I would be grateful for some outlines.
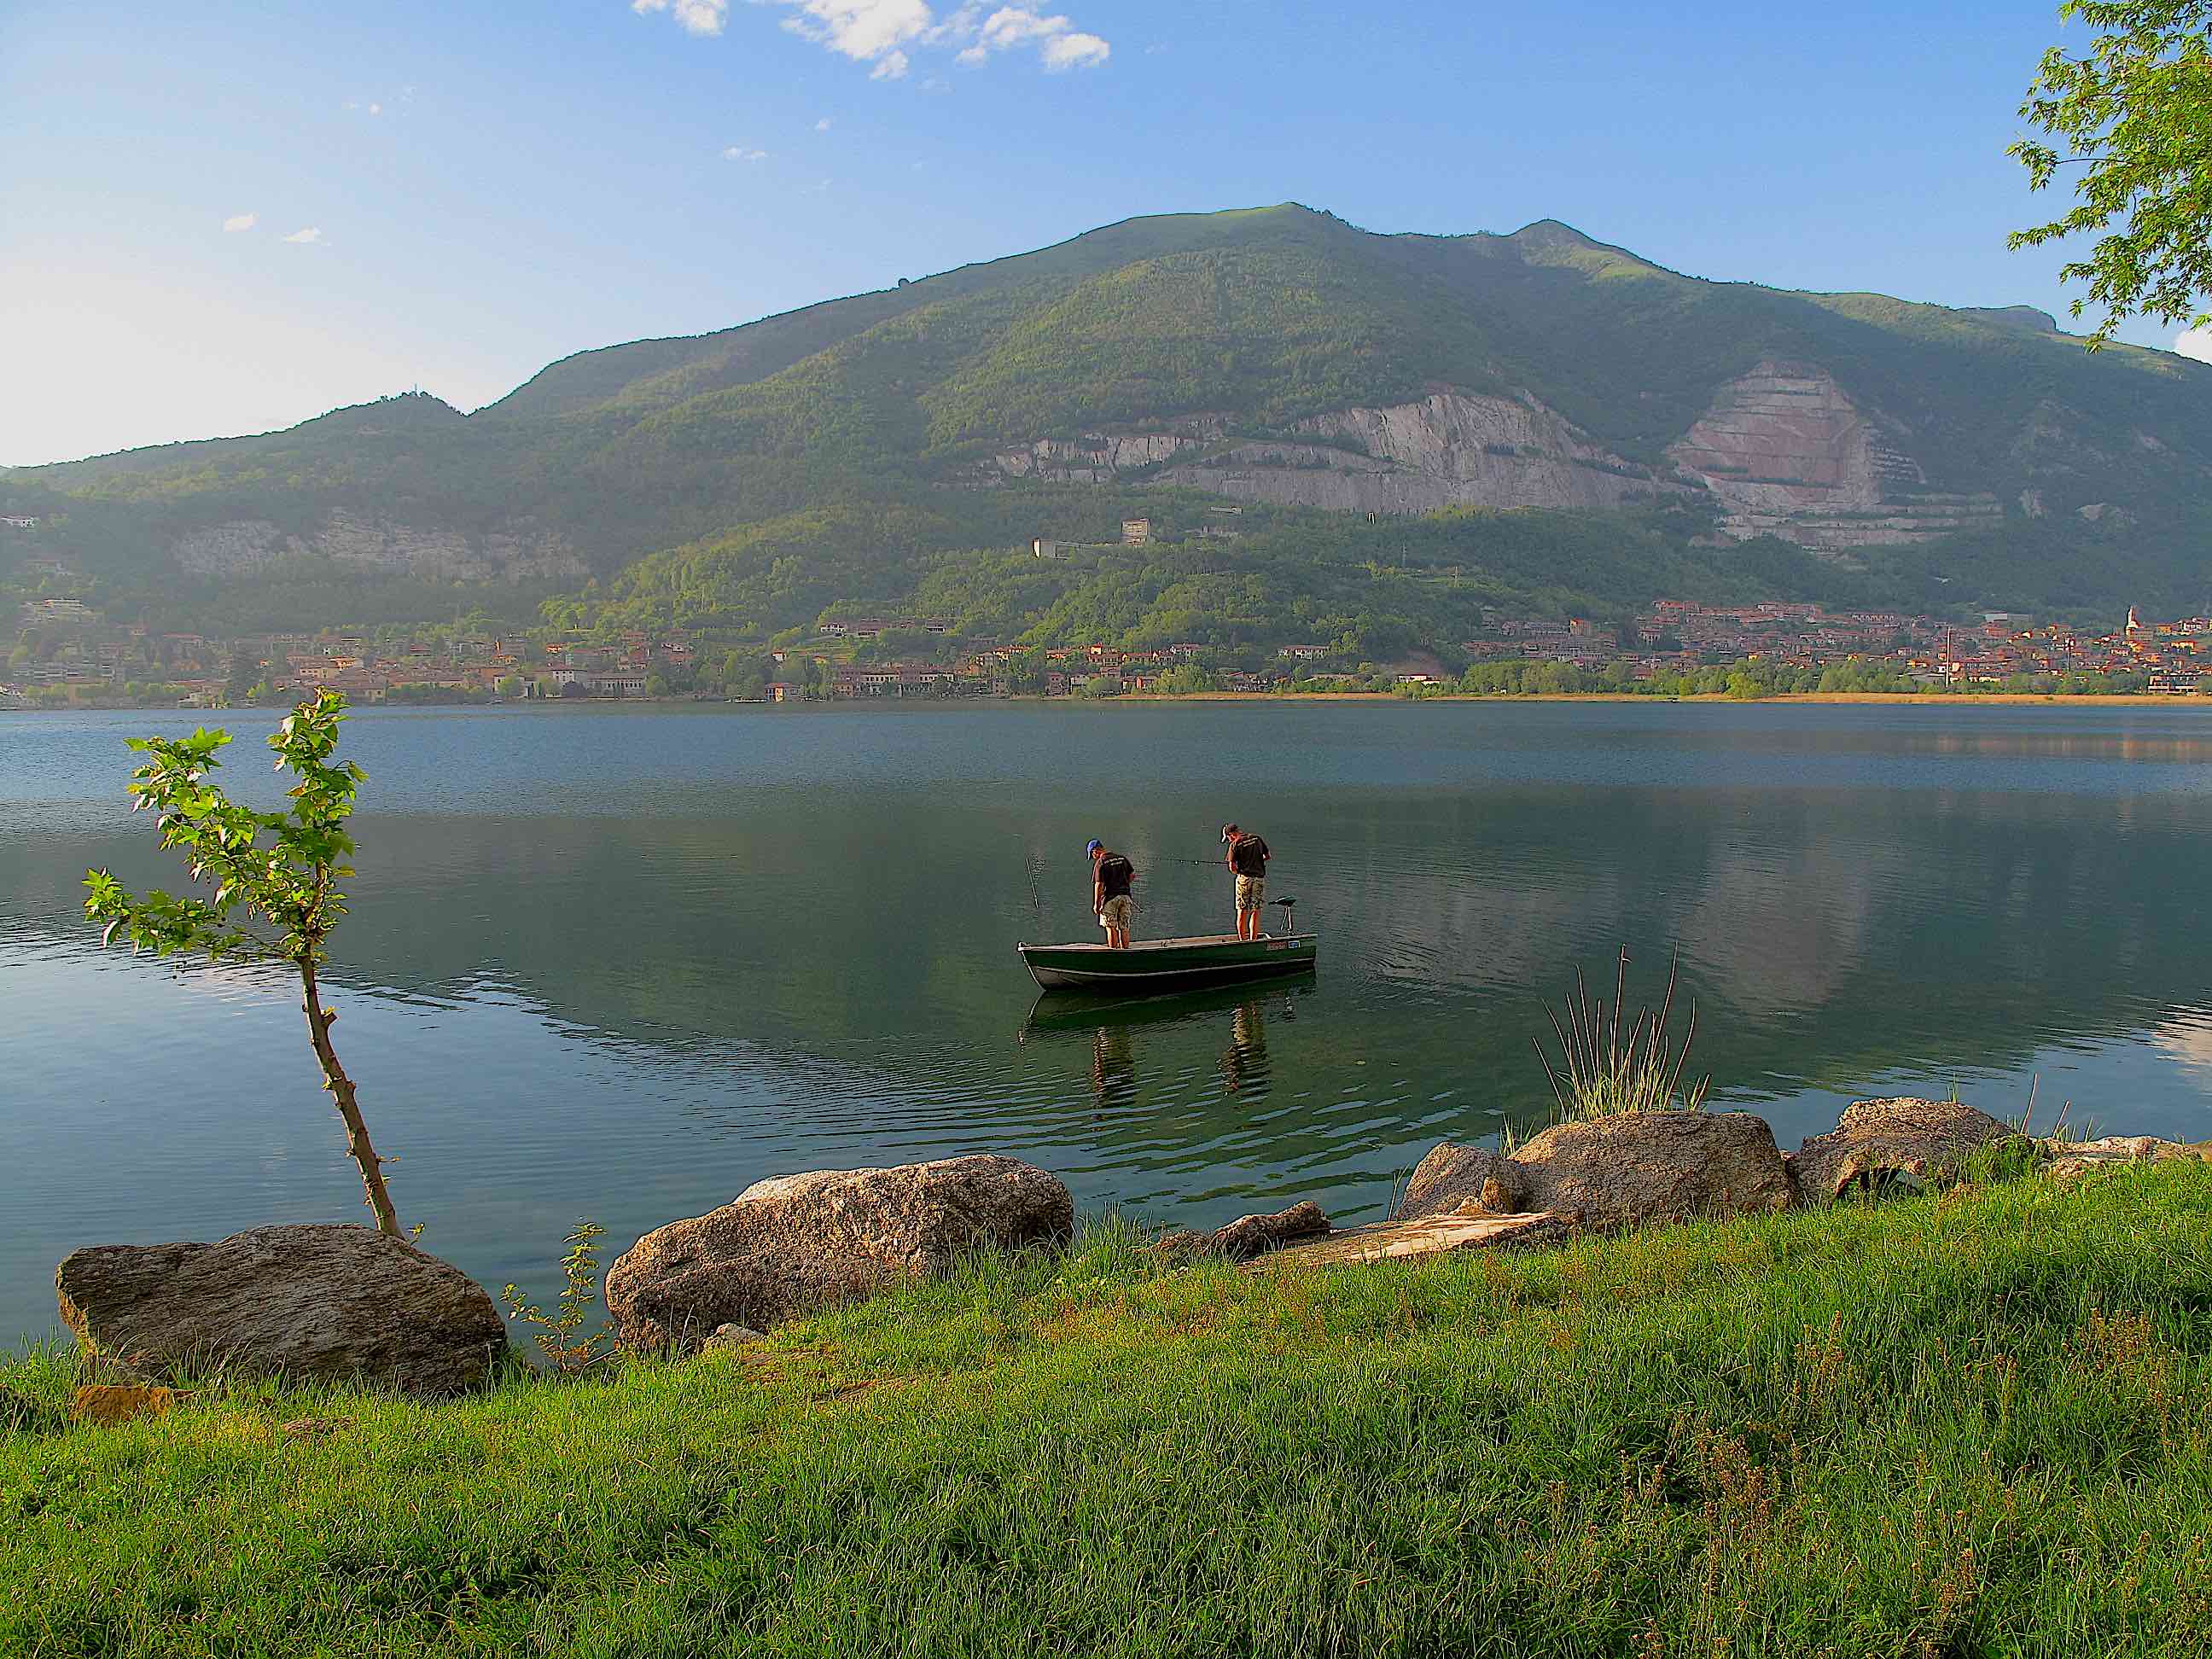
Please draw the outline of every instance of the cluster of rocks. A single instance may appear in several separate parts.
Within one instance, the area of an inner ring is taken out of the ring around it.
[[[1262,1267],[1396,1259],[1453,1250],[1538,1249],[1588,1231],[1615,1231],[1704,1217],[1754,1214],[1957,1181],[1978,1154],[2035,1161],[2067,1182],[2119,1164],[2207,1155],[2204,1149],[2140,1136],[2082,1143],[2033,1142],[1999,1120],[1955,1101],[1891,1099],[1853,1103],[1835,1128],[1784,1156],[1765,1120],[1746,1113],[1653,1112],[1557,1125],[1506,1152],[1443,1142],[1422,1158],[1390,1220],[1340,1231],[1314,1203],[1241,1218],[1212,1232],[1171,1232],[1152,1248],[1170,1261],[1212,1255]],[[216,1243],[85,1248],[67,1257],[56,1273],[60,1313],[90,1356],[133,1388],[239,1374],[356,1382],[430,1396],[479,1387],[507,1358],[506,1327],[488,1295],[456,1269],[405,1243],[356,1225],[258,1228]],[[723,1207],[649,1231],[615,1261],[605,1279],[605,1304],[618,1339],[631,1350],[679,1353],[744,1346],[776,1325],[955,1268],[964,1258],[1066,1239],[1075,1218],[1069,1189],[1048,1172],[1008,1157],[970,1156],[884,1169],[813,1172],[755,1183]]]

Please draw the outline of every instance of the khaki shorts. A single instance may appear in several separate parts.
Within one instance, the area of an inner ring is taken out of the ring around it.
[[[1240,911],[1261,908],[1265,887],[1265,877],[1240,875],[1236,878],[1235,890],[1236,906]]]
[[[1103,908],[1099,913],[1099,921],[1102,927],[1126,929],[1129,926],[1133,907],[1131,896],[1123,893],[1107,899]]]

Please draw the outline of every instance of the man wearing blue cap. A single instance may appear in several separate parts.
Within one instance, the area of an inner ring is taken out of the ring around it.
[[[1126,949],[1130,944],[1129,927],[1133,905],[1131,891],[1135,872],[1128,858],[1109,849],[1096,838],[1087,842],[1086,850],[1092,861],[1094,872],[1094,907],[1109,948]]]

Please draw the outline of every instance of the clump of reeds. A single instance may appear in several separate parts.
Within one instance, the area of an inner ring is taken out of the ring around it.
[[[1556,1066],[1539,1038],[1532,1038],[1554,1093],[1561,1121],[1577,1121],[1632,1112],[1703,1109],[1711,1081],[1708,1075],[1683,1090],[1683,1077],[1698,1026],[1694,1004],[1679,1049],[1674,1047],[1669,1028],[1679,978],[1679,957],[1671,962],[1665,997],[1656,1016],[1648,1006],[1639,1008],[1632,1022],[1625,1018],[1627,949],[1619,954],[1615,998],[1610,1006],[1590,996],[1579,968],[1563,1023],[1558,1012],[1546,1010],[1563,1057]]]

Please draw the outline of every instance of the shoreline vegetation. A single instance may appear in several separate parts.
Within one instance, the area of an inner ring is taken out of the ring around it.
[[[2212,1165],[2140,1165],[2073,1187],[1996,1170],[1947,1191],[1592,1238],[1545,1252],[1250,1273],[1218,1258],[1170,1268],[1128,1223],[1093,1221],[1069,1244],[992,1260],[689,1360],[626,1358],[573,1378],[515,1367],[489,1390],[444,1403],[210,1378],[163,1413],[97,1429],[64,1422],[76,1356],[46,1348],[0,1363],[15,1416],[0,1437],[0,1571],[34,1593],[0,1599],[0,1650],[42,1655],[621,1653],[1085,1652],[1140,1654],[2199,1654],[2212,1647],[2212,1422],[2198,1407],[2212,1383]]]
[[[1332,690],[1321,691],[1269,691],[1118,692],[1110,696],[1017,694],[981,697],[921,697],[811,698],[779,704],[768,698],[704,698],[684,695],[570,699],[477,697],[390,699],[356,709],[516,707],[599,709],[613,707],[802,707],[878,708],[890,705],[958,708],[1013,704],[1098,707],[1117,705],[1273,703],[1503,703],[1861,706],[2044,706],[2146,708],[2212,708],[2212,694],[2130,693],[2067,693],[2033,691],[1807,691],[1739,696],[1728,692],[1679,695],[1616,691],[1480,692]],[[289,708],[283,699],[214,707],[101,700],[0,709],[0,713],[73,714],[124,711],[206,714]]]

